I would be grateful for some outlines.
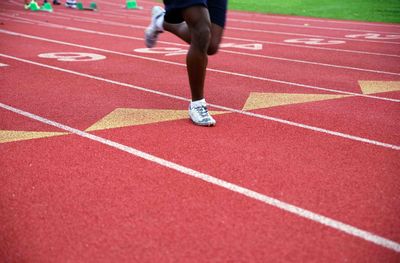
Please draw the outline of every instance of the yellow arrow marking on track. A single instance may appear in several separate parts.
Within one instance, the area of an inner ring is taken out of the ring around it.
[[[122,108],[118,108],[91,126],[85,131],[91,131],[108,129],[117,128],[140,125],[162,122],[183,119],[188,119],[188,110],[174,110],[152,109],[138,109]],[[228,113],[223,111],[210,111],[210,114],[215,115],[219,114]]]
[[[85,131],[92,131],[133,126],[169,121],[184,119],[188,119],[188,114],[187,110],[144,109],[118,108],[91,126]],[[251,92],[242,110],[250,110],[303,103],[309,102],[313,102],[351,97],[352,96],[346,95],[318,94],[303,94],[281,93],[265,93]],[[44,132],[22,131],[0,130],[0,143],[10,142],[34,139],[65,135],[70,133],[56,132]],[[396,91],[400,91],[400,81],[361,81],[360,79],[359,84],[364,94],[372,94]],[[222,111],[209,111],[213,115],[223,114],[230,112]]]
[[[389,92],[396,91],[400,91],[400,81],[360,81],[358,82],[362,90],[363,94],[371,94]]]
[[[36,139],[41,138],[45,138],[64,135],[68,134],[69,133],[61,132],[42,132],[22,131],[1,130],[0,131],[0,143],[12,142],[26,140]]]
[[[319,94],[301,94],[279,93],[260,93],[252,92],[246,102],[242,110],[251,110],[279,106],[310,102],[320,101],[349,97],[348,95],[341,95]]]

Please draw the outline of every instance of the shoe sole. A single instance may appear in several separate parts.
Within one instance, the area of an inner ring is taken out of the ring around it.
[[[216,122],[212,123],[200,123],[193,121],[193,119],[189,117],[192,123],[198,126],[207,127],[212,127],[216,125]]]
[[[147,48],[151,48],[155,46],[157,41],[157,37],[154,41],[150,41],[148,40],[149,38],[148,36],[153,34],[147,32],[151,31],[151,27],[149,26],[145,31],[145,43]]]
[[[201,124],[203,123],[199,124],[201,123],[197,123],[193,121],[191,122],[197,126],[204,127],[212,127],[216,126],[216,123],[212,124]]]

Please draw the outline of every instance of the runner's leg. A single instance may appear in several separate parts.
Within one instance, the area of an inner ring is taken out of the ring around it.
[[[206,72],[206,68],[208,63],[208,58],[207,51],[210,43],[211,35],[211,24],[207,8],[203,6],[193,6],[183,10],[182,14],[190,33],[190,47],[186,59],[188,75],[192,98],[192,101],[196,101],[204,98],[204,85]]]

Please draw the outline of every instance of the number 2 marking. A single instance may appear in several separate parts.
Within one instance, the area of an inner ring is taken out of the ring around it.
[[[399,39],[400,39],[400,35],[383,35],[376,33],[366,33],[364,34],[353,34],[347,35],[344,37],[351,38],[360,38],[367,39],[382,40]]]

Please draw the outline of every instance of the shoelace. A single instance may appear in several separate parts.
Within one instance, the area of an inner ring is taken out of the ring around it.
[[[200,116],[204,118],[204,117],[208,117],[208,111],[206,106],[202,105],[203,106],[198,106],[194,108],[200,115]]]

